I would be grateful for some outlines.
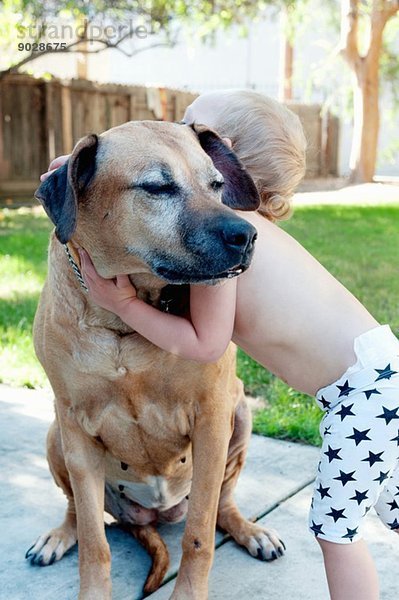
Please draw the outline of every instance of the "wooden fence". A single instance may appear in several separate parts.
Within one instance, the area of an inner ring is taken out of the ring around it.
[[[58,155],[69,153],[78,139],[91,132],[100,132],[130,120],[155,119],[176,121],[181,120],[186,106],[195,98],[195,94],[177,90],[115,85],[101,85],[82,80],[76,80],[66,83],[56,80],[37,79],[24,75],[10,75],[0,80],[0,201],[4,204],[14,205],[28,201],[38,185],[39,174],[46,170],[51,159]],[[307,177],[315,177],[336,172],[337,124],[322,118],[320,106],[293,105],[289,107],[301,117],[309,143]]]

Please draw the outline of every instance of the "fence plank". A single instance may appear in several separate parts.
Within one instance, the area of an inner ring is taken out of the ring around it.
[[[77,141],[86,134],[93,132],[99,133],[109,128],[130,120],[154,119],[155,115],[148,105],[147,88],[143,86],[127,86],[115,84],[99,84],[82,80],[73,80],[66,84],[54,79],[47,81],[20,74],[12,74],[0,80],[0,198],[21,195],[26,196],[29,189],[34,190],[40,174],[56,155],[70,152]],[[298,115],[304,126],[308,140],[308,167],[307,176],[319,176],[324,172],[337,173],[338,121],[329,117],[323,130],[320,106],[288,105]],[[161,89],[160,94],[161,101],[166,100],[166,120],[180,121],[187,106],[197,95],[183,90]]]
[[[73,135],[72,116],[72,112],[71,91],[69,86],[62,86],[61,93],[61,102],[62,124],[62,128],[63,148],[62,153],[66,154],[71,152],[73,148]]]
[[[47,142],[47,154],[46,158],[48,163],[54,158],[55,154],[55,138],[54,115],[54,108],[53,89],[52,82],[45,82],[45,127]]]

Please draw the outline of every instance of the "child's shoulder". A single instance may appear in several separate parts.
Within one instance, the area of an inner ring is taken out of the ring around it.
[[[262,215],[256,211],[235,211],[240,217],[244,219],[248,222],[252,224],[258,231],[260,230],[271,233],[271,235],[275,233],[277,235],[279,231],[282,231],[279,226]]]
[[[258,235],[255,244],[258,255],[262,254],[264,258],[268,258],[278,262],[284,257],[284,261],[288,257],[293,260],[299,259],[301,255],[308,254],[304,248],[288,233],[277,224],[270,221],[255,211],[237,211],[239,215],[250,223],[256,228]]]

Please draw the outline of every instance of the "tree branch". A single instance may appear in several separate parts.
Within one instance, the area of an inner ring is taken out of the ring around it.
[[[88,39],[87,42],[93,42],[101,44],[103,46],[94,50],[79,49],[78,47],[83,41],[80,39],[70,44],[64,49],[52,49],[32,52],[22,60],[7,69],[0,72],[0,79],[1,79],[8,74],[17,72],[19,68],[30,62],[31,62],[44,55],[59,53],[65,54],[70,53],[93,54],[97,54],[108,49],[113,49],[117,50],[127,57],[131,58],[147,50],[159,47],[164,47],[173,48],[177,43],[177,36],[172,40],[165,42],[157,42],[144,47],[138,48],[130,52],[128,52],[119,46],[124,41],[131,35],[130,31],[115,42],[111,42],[108,40],[92,40]]]
[[[355,68],[361,58],[359,54],[358,45],[358,32],[359,0],[342,0],[341,9],[341,37],[340,50],[341,54],[351,67]]]
[[[371,25],[370,28],[370,39],[368,51],[366,56],[366,60],[371,63],[379,63],[383,40],[383,35],[384,29],[389,19],[393,17],[399,10],[399,0],[373,0],[370,18]]]
[[[386,14],[388,19],[392,17],[399,12],[399,0],[384,0],[383,5],[384,3],[384,11]]]

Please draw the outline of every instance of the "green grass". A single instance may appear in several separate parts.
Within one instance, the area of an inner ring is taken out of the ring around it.
[[[295,391],[255,362],[239,348],[238,353],[238,375],[244,382],[246,393],[255,397],[262,398],[265,408],[257,411],[253,417],[253,431],[260,434],[283,439],[290,439],[315,445],[319,444],[320,439],[318,429],[322,413],[313,398]]]
[[[24,209],[14,210],[5,209],[0,212],[0,382],[31,387],[48,385],[45,375],[34,354],[32,342],[32,324],[39,296],[47,272],[47,249],[49,234],[51,227],[47,217],[35,210]]]
[[[297,209],[292,219],[282,226],[315,256],[347,287],[360,299],[379,321],[390,323],[396,333],[399,329],[399,206],[373,207],[322,206]],[[51,227],[46,217],[36,210],[23,209],[16,211],[4,209],[0,214],[0,380],[6,383],[34,387],[47,385],[45,376],[34,355],[31,336],[33,316],[46,271],[48,235]],[[322,414],[312,398],[294,391],[265,370],[240,351],[238,363],[238,373],[243,380],[248,394],[264,398],[265,408],[254,415],[254,430],[258,433],[315,444],[319,443],[318,425]]]

